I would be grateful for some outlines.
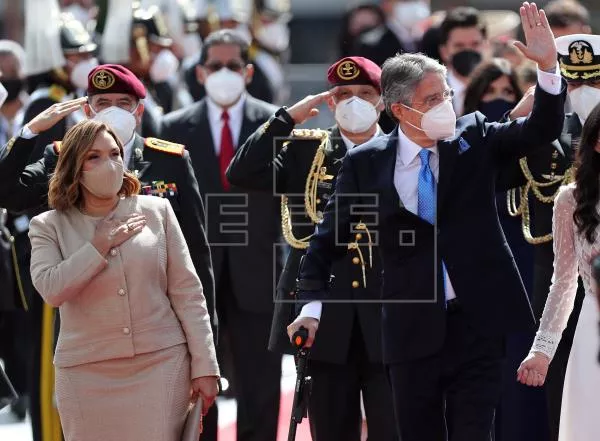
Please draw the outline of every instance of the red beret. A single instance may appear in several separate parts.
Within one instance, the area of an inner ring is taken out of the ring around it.
[[[346,57],[341,59],[329,67],[327,75],[328,82],[333,86],[361,84],[373,85],[378,91],[381,91],[380,85],[381,73],[381,68],[372,61],[366,58],[353,56],[354,57]]]
[[[139,99],[145,98],[146,94],[146,90],[142,82],[130,71],[121,65],[109,64],[106,64],[95,67],[88,76],[88,84],[87,93],[89,96],[98,94],[111,93],[120,93],[129,94],[135,96]]]

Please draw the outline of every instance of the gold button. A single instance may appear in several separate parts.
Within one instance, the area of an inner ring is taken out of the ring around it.
[[[352,283],[352,287],[354,288],[358,288],[360,285],[358,281],[353,281]]]
[[[117,254],[117,250],[113,248],[114,249],[111,249],[110,253],[112,256],[116,256]]]
[[[130,329],[128,327],[124,327],[123,329],[123,333],[126,335],[129,335],[130,333]]]
[[[356,240],[360,240],[362,239],[362,235],[361,233],[357,233],[355,237],[356,237]]]
[[[553,169],[553,170],[557,168],[557,164],[556,163],[552,163],[551,165],[551,169]]]
[[[317,204],[321,203],[321,199],[317,199],[316,202]]]
[[[358,257],[354,257],[352,260],[353,264],[358,264],[360,263],[360,259]]]
[[[120,289],[119,288],[118,293],[120,296],[124,296],[125,295],[125,291],[124,289]]]

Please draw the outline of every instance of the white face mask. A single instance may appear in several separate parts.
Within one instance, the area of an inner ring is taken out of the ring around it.
[[[4,104],[8,96],[8,92],[5,87],[1,82],[0,85],[0,107]]]
[[[173,52],[167,49],[163,49],[158,54],[153,61],[149,71],[150,79],[155,83],[160,83],[168,80],[178,72],[179,62],[177,58],[173,53]]]
[[[440,140],[448,138],[454,135],[456,124],[456,115],[450,100],[445,100],[424,113],[405,105],[402,105],[422,115],[421,124],[420,128],[415,126],[407,121],[405,122],[416,129],[424,132],[431,140]]]
[[[116,196],[122,187],[124,166],[121,160],[107,160],[102,163],[91,170],[82,172],[81,184],[93,195],[99,198],[106,199]]]
[[[88,85],[88,75],[94,68],[98,66],[98,61],[95,57],[90,59],[84,60],[77,63],[73,68],[70,74],[70,81],[76,88],[81,89],[87,89]]]
[[[275,21],[262,26],[256,33],[256,38],[263,47],[274,52],[279,53],[284,52],[289,47],[290,35],[289,29],[286,23]]]
[[[341,128],[351,133],[364,133],[377,122],[379,116],[375,107],[369,102],[354,96],[337,103],[335,111],[335,117],[336,121]]]
[[[245,80],[242,75],[227,68],[223,67],[218,71],[211,74],[206,78],[204,85],[208,96],[215,102],[221,106],[228,106],[236,102],[245,90]]]
[[[124,146],[130,141],[134,134],[137,123],[134,113],[137,107],[131,112],[125,110],[115,106],[111,106],[95,114],[93,119],[107,124],[115,133]]]
[[[403,27],[409,29],[414,27],[419,22],[429,17],[431,13],[429,5],[428,5],[422,1],[417,0],[415,1],[407,1],[397,2],[394,7],[394,18],[397,23]]]
[[[600,103],[600,89],[586,85],[583,85],[568,93],[569,99],[573,112],[577,114],[583,124],[595,106]]]

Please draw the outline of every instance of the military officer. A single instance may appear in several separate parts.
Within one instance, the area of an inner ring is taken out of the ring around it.
[[[24,127],[19,136],[10,140],[0,160],[0,169],[4,191],[0,192],[0,205],[16,211],[27,209],[45,209],[48,186],[48,176],[53,170],[60,151],[60,142],[55,142],[46,148],[43,158],[32,164],[27,164],[37,136],[83,105],[87,116],[104,122],[111,126],[123,142],[125,155],[124,161],[142,182],[142,193],[167,198],[171,203],[177,216],[188,245],[195,268],[202,282],[214,330],[217,324],[215,315],[214,282],[210,252],[204,228],[205,220],[204,208],[187,150],[181,145],[154,138],[142,138],[135,131],[144,110],[143,99],[146,93],[144,86],[130,71],[120,65],[100,65],[90,73],[86,97],[55,105],[38,115]],[[42,368],[51,373],[53,348],[46,341],[41,362]],[[45,304],[43,333],[51,343],[53,338],[48,336],[52,328],[52,309]],[[47,397],[52,397],[51,389],[53,380],[51,375],[42,386],[51,390]],[[206,425],[213,419],[216,425],[216,414],[208,413]]]
[[[573,178],[573,161],[583,124],[591,111],[600,101],[600,35],[574,34],[556,38],[560,71],[568,86],[568,96],[573,112],[566,115],[561,137],[533,156],[522,158],[514,168],[504,172],[505,176],[515,174],[513,183],[521,187],[512,191],[509,200],[509,211],[522,218],[523,233],[527,241],[535,245],[533,295],[535,313],[537,318],[541,317],[548,293],[553,272],[553,253],[552,230],[553,202],[560,186],[569,183]],[[557,440],[564,378],[568,359],[584,294],[583,288],[580,282],[575,305],[555,356],[550,366],[545,386],[551,435],[551,440]],[[532,96],[530,91],[509,116],[514,118],[528,114],[531,110]]]
[[[283,235],[292,249],[277,287],[276,311],[273,319],[269,346],[272,351],[289,352],[291,348],[285,328],[294,316],[294,288],[299,264],[326,203],[332,196],[336,176],[346,151],[382,133],[378,125],[378,118],[383,108],[380,86],[381,69],[370,60],[360,57],[346,57],[329,67],[327,79],[331,89],[316,96],[308,96],[288,109],[282,107],[246,141],[236,154],[227,171],[227,177],[233,185],[282,195],[281,205]],[[312,349],[309,373],[314,381],[309,405],[309,418],[313,440],[360,440],[361,422],[360,397],[362,391],[370,440],[395,440],[391,398],[382,363],[380,332],[380,263],[375,249],[376,238],[371,237],[366,219],[357,229],[354,242],[343,246],[348,248],[345,258],[334,266],[335,279],[331,295],[337,302],[323,305],[318,339]],[[317,106],[324,102],[334,114],[337,124],[326,130],[294,130],[295,126],[318,114]]]

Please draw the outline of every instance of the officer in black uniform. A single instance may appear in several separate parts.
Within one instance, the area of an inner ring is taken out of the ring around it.
[[[0,160],[0,174],[2,181],[0,196],[0,205],[16,211],[28,209],[47,209],[48,175],[52,173],[60,150],[60,142],[55,142],[46,148],[43,159],[27,166],[29,156],[35,145],[36,136],[29,127],[42,127],[39,133],[51,127],[85,103],[85,112],[89,117],[99,114],[96,118],[108,123],[124,141],[124,149],[128,168],[133,171],[142,183],[142,193],[168,198],[177,216],[190,251],[195,268],[202,282],[213,329],[216,334],[217,321],[215,313],[214,282],[210,252],[204,228],[205,222],[204,208],[188,153],[184,146],[153,138],[143,138],[134,132],[134,123],[127,137],[122,121],[129,118],[126,113],[135,116],[135,121],[139,124],[143,110],[144,86],[130,71],[120,65],[100,65],[89,74],[88,97],[55,105],[32,120],[21,132],[20,136],[9,141]],[[44,304],[44,323],[42,330],[46,336],[53,330],[51,324],[52,308]],[[51,371],[53,350],[49,348],[42,356],[41,364]],[[217,425],[217,412],[212,410],[207,414],[205,425]],[[54,383],[53,376],[49,374],[42,386],[51,390]],[[110,112],[118,114],[114,120],[105,119]]]
[[[311,235],[334,188],[336,176],[346,151],[382,133],[377,122],[382,109],[380,83],[381,69],[373,62],[361,57],[346,57],[330,66],[327,77],[332,89],[319,95],[307,97],[290,108],[281,108],[239,148],[226,174],[232,184],[249,189],[282,194],[282,223],[283,235],[291,249],[276,290],[276,308],[272,326],[269,346],[272,351],[290,353],[291,346],[285,329],[295,315],[294,288],[299,265]],[[367,218],[357,228],[354,242],[343,246],[348,248],[347,256],[333,267],[335,278],[331,295],[337,302],[323,305],[318,339],[312,348],[309,370],[313,383],[309,407],[309,419],[313,441],[360,440],[361,424],[360,396],[362,391],[370,440],[396,440],[391,398],[382,362],[380,331],[380,262],[374,247],[377,238],[370,236]],[[294,130],[295,126],[316,115],[315,107],[326,101],[335,114],[338,125],[326,130]]]
[[[523,233],[526,240],[535,245],[533,292],[534,313],[538,319],[542,316],[553,274],[553,259],[552,224],[554,200],[560,186],[570,183],[574,177],[573,162],[583,123],[595,105],[600,103],[600,35],[574,34],[556,38],[561,75],[567,81],[569,101],[574,112],[566,115],[561,137],[534,155],[522,159],[513,168],[504,171],[500,179],[510,181],[520,187],[511,191],[509,210],[513,215],[521,216]],[[551,440],[558,440],[562,392],[566,368],[582,303],[585,293],[580,280],[574,308],[549,369],[545,384]],[[512,113],[511,117],[525,116],[531,109],[531,93],[526,96]]]

